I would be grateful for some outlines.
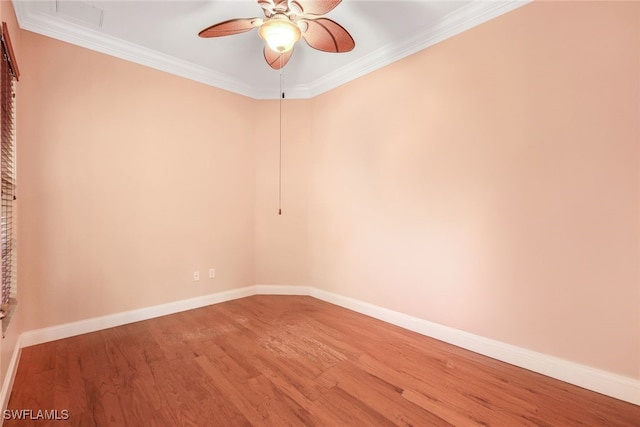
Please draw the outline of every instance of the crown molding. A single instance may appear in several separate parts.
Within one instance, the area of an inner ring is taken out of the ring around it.
[[[166,72],[241,95],[257,99],[274,99],[273,90],[251,85],[225,74],[154,51],[79,25],[56,19],[42,12],[30,10],[27,2],[12,0],[20,28],[135,63]],[[305,99],[314,97],[415,53],[524,5],[533,0],[477,0],[448,15],[433,27],[399,43],[392,43],[381,47],[368,55],[307,84],[288,88],[287,98]]]
[[[107,35],[98,31],[54,18],[42,12],[29,10],[25,2],[18,0],[12,0],[20,28],[95,51],[192,80],[245,96],[254,97],[261,94],[256,89],[232,77],[186,61]]]
[[[531,2],[533,0],[497,0],[493,1],[477,0],[464,7],[459,9],[443,18],[439,23],[414,36],[399,43],[392,43],[385,45],[368,55],[318,79],[310,83],[308,89],[310,97],[314,97],[413,54],[470,29]]]

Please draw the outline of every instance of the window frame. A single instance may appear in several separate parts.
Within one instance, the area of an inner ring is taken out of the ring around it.
[[[0,317],[2,321],[2,336],[4,336],[14,310],[17,305],[16,292],[16,260],[17,256],[16,241],[16,167],[16,84],[19,79],[19,71],[6,22],[2,22],[0,38],[1,50],[0,87],[0,186],[2,190],[0,208],[1,213],[0,230],[0,240],[2,260],[1,265],[1,274]]]

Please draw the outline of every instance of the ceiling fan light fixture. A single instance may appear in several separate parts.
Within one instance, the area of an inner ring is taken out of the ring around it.
[[[269,47],[276,52],[283,53],[290,51],[301,36],[301,29],[295,24],[284,14],[275,14],[267,21],[262,24],[259,29],[259,36],[264,39]]]
[[[266,42],[263,48],[263,56],[268,65],[275,70],[280,70],[287,64],[293,53],[294,46],[303,37],[309,47],[323,52],[338,53],[348,52],[354,49],[355,42],[349,32],[338,23],[322,16],[332,10],[342,2],[342,0],[256,0],[264,13],[264,18],[238,18],[226,20],[210,26],[200,31],[198,35],[204,38],[222,37],[244,33],[257,28],[260,37]]]

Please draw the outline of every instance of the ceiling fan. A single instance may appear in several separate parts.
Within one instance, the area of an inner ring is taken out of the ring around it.
[[[326,52],[341,53],[351,51],[355,45],[353,38],[343,27],[334,21],[322,16],[335,8],[343,0],[256,0],[264,12],[265,18],[246,18],[232,19],[215,24],[200,31],[199,36],[205,38],[218,37],[243,33],[257,27],[260,37],[266,41],[267,45],[264,49],[264,57],[269,66],[277,70],[285,66],[291,57],[295,43],[302,37],[311,48]]]

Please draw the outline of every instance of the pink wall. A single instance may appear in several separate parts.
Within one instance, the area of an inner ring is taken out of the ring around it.
[[[24,331],[258,283],[314,286],[470,332],[634,378],[640,378],[639,176],[640,10],[639,3],[533,3],[312,100],[285,102],[283,145],[283,216],[277,216],[277,102],[249,99],[23,31],[19,106],[20,288],[19,330]],[[218,279],[193,284],[190,272],[216,266]]]
[[[282,105],[282,215],[278,215],[279,141],[279,110],[278,101],[257,101],[256,126],[258,130],[256,142],[256,275],[257,284],[304,285],[309,284],[309,215],[307,198],[310,187],[310,144],[313,118],[311,112],[311,103],[307,100],[285,100]]]
[[[173,301],[254,284],[254,208],[255,170],[252,116],[253,100],[28,32],[23,32],[22,81],[19,106],[20,258],[20,295],[26,330],[39,328]],[[216,280],[205,278],[209,267],[216,267]],[[203,277],[198,283],[192,281],[192,272],[199,269]]]
[[[635,378],[640,378],[639,197],[638,177],[640,44],[638,2],[535,2],[312,100],[312,184],[308,200],[311,285],[500,341]]]

